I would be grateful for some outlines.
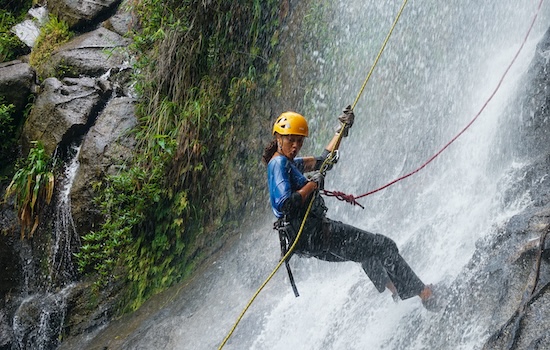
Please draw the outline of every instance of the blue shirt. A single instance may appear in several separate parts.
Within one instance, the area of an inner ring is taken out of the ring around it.
[[[282,208],[285,201],[290,197],[292,193],[300,189],[308,182],[307,178],[303,175],[304,163],[303,158],[296,158],[292,161],[286,157],[281,155],[272,158],[268,164],[267,174],[268,176],[268,184],[270,195],[270,200],[273,212],[277,218],[282,218],[284,215]]]

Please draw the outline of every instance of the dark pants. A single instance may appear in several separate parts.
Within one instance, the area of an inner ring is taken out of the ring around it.
[[[417,295],[423,290],[424,284],[418,277],[399,253],[397,246],[393,240],[383,235],[371,233],[343,223],[325,217],[321,219],[313,218],[306,223],[303,233],[295,249],[296,253],[314,257],[327,261],[339,262],[344,261],[353,261],[361,263],[364,270],[379,292],[383,292],[388,282],[393,282],[401,299],[407,299]],[[292,225],[297,232],[299,228],[297,221]]]

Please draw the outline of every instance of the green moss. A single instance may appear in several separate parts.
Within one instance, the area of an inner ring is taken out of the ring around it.
[[[54,50],[63,44],[69,41],[73,34],[69,31],[69,27],[67,23],[61,20],[59,20],[54,16],[50,15],[49,20],[41,29],[40,34],[37,39],[34,47],[31,53],[29,61],[30,65],[34,67],[39,77],[44,78],[46,74],[45,69],[45,65],[49,60]]]

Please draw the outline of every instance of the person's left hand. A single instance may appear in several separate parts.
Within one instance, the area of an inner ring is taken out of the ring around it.
[[[343,114],[338,117],[338,119],[343,125],[344,129],[342,130],[341,131],[341,127],[336,131],[338,132],[342,131],[343,133],[342,137],[347,137],[349,132],[349,130],[353,125],[355,116],[353,110],[351,109],[351,105],[349,105],[343,110]]]

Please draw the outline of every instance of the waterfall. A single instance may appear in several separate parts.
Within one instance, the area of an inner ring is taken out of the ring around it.
[[[81,146],[80,142],[69,145],[67,160],[64,165],[63,174],[63,179],[61,183],[61,188],[58,192],[57,205],[55,209],[54,232],[54,237],[51,248],[49,269],[50,268],[49,276],[50,282],[59,281],[63,284],[74,279],[77,273],[73,262],[72,255],[80,245],[80,238],[76,231],[71,212],[70,192],[79,166],[79,154]]]
[[[13,320],[13,334],[17,349],[48,350],[57,348],[63,328],[67,309],[67,298],[74,287],[72,283],[75,279],[77,273],[72,258],[73,253],[80,243],[71,214],[70,191],[79,165],[78,156],[80,149],[80,141],[71,143],[59,158],[64,162],[60,186],[57,191],[56,204],[54,211],[53,229],[49,257],[47,284],[43,291],[34,290],[36,282],[28,279],[34,279],[36,275],[33,270],[33,258],[28,247],[21,252],[26,252],[25,262],[25,296],[15,313]]]
[[[66,301],[68,295],[73,286],[69,285],[60,291],[55,293],[45,293],[35,294],[24,299],[15,314],[13,321],[13,333],[16,340],[16,349],[48,350],[57,348],[64,323],[67,308]]]
[[[480,349],[496,326],[493,312],[499,307],[497,299],[483,305],[468,304],[467,295],[485,292],[473,269],[466,269],[477,248],[489,245],[496,229],[531,203],[527,190],[507,199],[504,195],[523,174],[517,170],[537,153],[520,156],[522,117],[517,115],[516,104],[529,82],[526,75],[538,41],[547,28],[550,6],[545,4],[532,35],[499,91],[478,120],[460,139],[420,173],[362,201],[365,210],[327,198],[328,216],[394,238],[402,254],[424,282],[439,285],[463,303],[443,313],[427,312],[416,297],[395,303],[389,293],[379,294],[356,262],[334,263],[296,257],[290,261],[301,296],[295,299],[283,268],[276,274],[245,315],[224,349]],[[538,1],[519,0],[451,1],[410,1],[364,94],[355,110],[356,120],[349,137],[342,142],[340,163],[327,175],[325,187],[355,194],[366,193],[416,168],[441,148],[474,117],[494,89],[522,41],[535,12]],[[306,1],[294,2],[294,23],[289,23],[283,60],[291,55],[298,66],[281,65],[285,77],[282,90],[302,103],[296,106],[287,105],[283,95],[280,111],[294,109],[308,117],[313,136],[306,141],[302,154],[319,153],[334,129],[337,116],[346,105],[352,103],[401,2],[354,0],[329,4],[322,2],[305,10]],[[185,289],[156,302],[166,306],[143,322],[120,348],[127,349],[217,349],[246,304],[279,261],[278,236],[272,228],[273,216],[268,209],[263,213],[255,213],[251,225],[243,227],[238,242],[214,259],[201,275],[188,283]],[[315,11],[324,12],[325,22],[316,22]],[[320,44],[299,42],[303,37],[317,39]],[[480,289],[469,290],[468,281],[478,282]]]

